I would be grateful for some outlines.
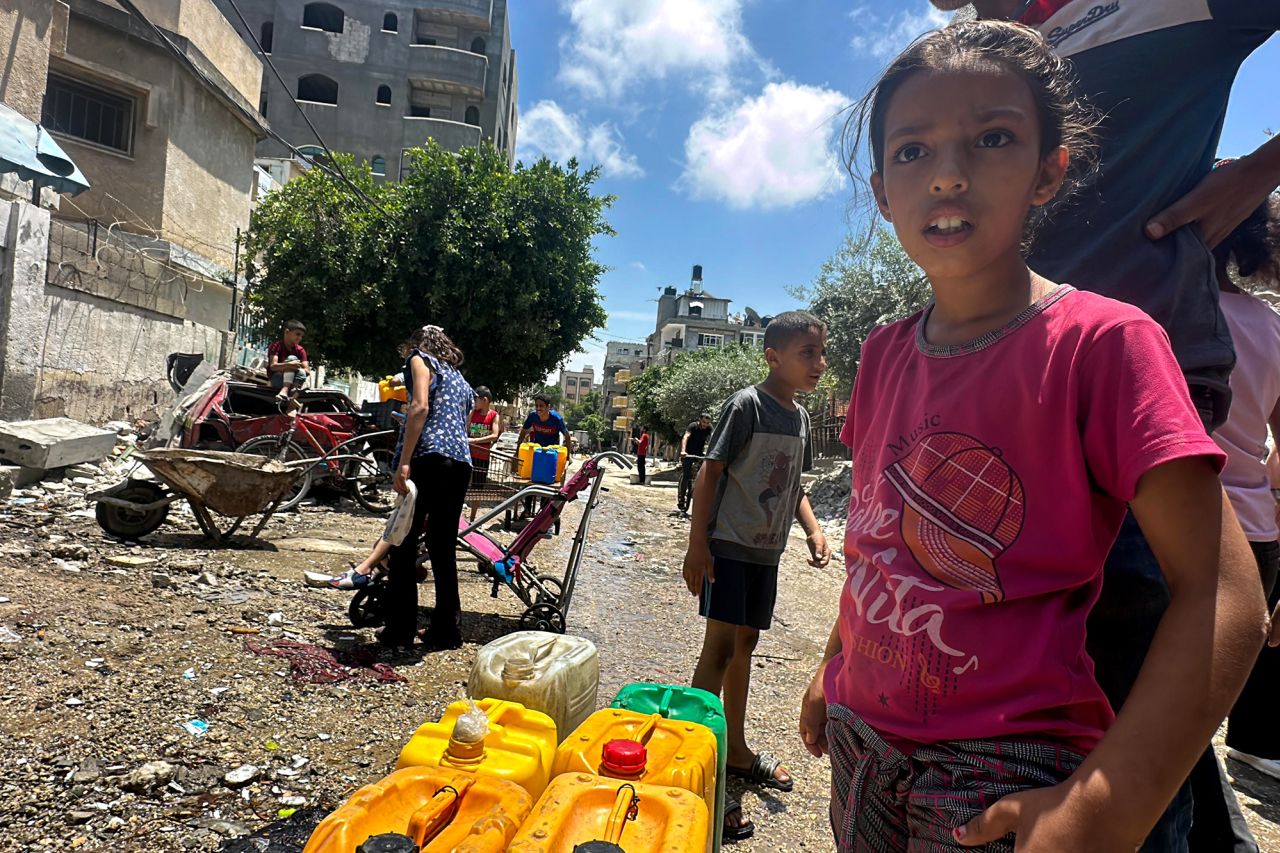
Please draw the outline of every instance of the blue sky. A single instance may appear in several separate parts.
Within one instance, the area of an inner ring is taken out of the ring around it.
[[[527,161],[542,153],[562,162],[572,156],[604,169],[596,189],[618,196],[609,218],[619,235],[598,241],[598,258],[611,268],[601,281],[610,323],[567,364],[601,366],[606,339],[640,340],[652,330],[659,288],[687,285],[692,264],[703,264],[706,290],[768,315],[797,306],[785,289],[810,283],[849,230],[861,221],[851,205],[853,189],[836,158],[841,109],[865,92],[881,66],[913,37],[946,21],[924,0],[510,0],[512,37],[518,58],[520,122],[517,153]],[[1274,80],[1280,80],[1280,38],[1274,38],[1247,62],[1235,87],[1222,144],[1224,154],[1244,154],[1265,141],[1264,128],[1280,129],[1280,110],[1274,98]]]

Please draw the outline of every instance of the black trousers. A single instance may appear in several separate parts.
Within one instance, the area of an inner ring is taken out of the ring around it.
[[[646,477],[646,456],[637,456],[638,482],[644,485]]]
[[[417,623],[417,598],[416,565],[420,536],[425,535],[435,587],[435,605],[432,615],[431,632],[442,637],[456,636],[461,612],[456,557],[458,524],[472,471],[469,465],[435,454],[429,454],[411,460],[411,477],[417,489],[413,523],[409,533],[401,544],[392,548],[389,557],[389,597],[386,626],[382,635],[382,642],[408,644],[414,639]]]

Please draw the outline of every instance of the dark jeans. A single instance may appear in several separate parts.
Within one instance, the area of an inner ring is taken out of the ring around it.
[[[1267,759],[1280,759],[1280,722],[1276,717],[1276,708],[1280,706],[1280,649],[1264,646],[1241,694],[1228,717],[1227,745],[1239,751]],[[1268,612],[1272,612],[1280,601],[1280,583],[1276,583],[1280,569],[1280,542],[1251,542],[1251,546],[1258,564],[1263,586],[1268,596]]]
[[[1117,539],[1107,558],[1104,569],[1104,582],[1100,597],[1089,617],[1087,631],[1087,650],[1094,661],[1096,677],[1116,712],[1122,707],[1140,670],[1156,630],[1170,600],[1169,592],[1161,569],[1132,514],[1127,514]],[[1188,781],[1182,787],[1141,848],[1142,853],[1186,853],[1192,818],[1192,795]]]
[[[417,488],[413,525],[401,544],[392,548],[389,558],[387,621],[380,639],[389,644],[410,644],[415,636],[417,621],[417,597],[416,566],[419,538],[424,532],[434,580],[435,600],[430,629],[432,636],[448,639],[457,636],[461,610],[459,593],[456,555],[458,524],[471,474],[469,465],[435,454],[413,458],[411,465],[411,478]]]
[[[646,456],[637,456],[638,482],[644,485],[646,477]]]

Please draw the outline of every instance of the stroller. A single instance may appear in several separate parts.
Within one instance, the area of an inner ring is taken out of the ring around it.
[[[608,451],[590,458],[558,489],[531,484],[507,498],[476,520],[459,519],[458,547],[478,559],[481,571],[492,579],[491,596],[496,598],[501,585],[509,587],[527,607],[520,619],[521,629],[563,633],[594,510],[598,506],[603,483],[603,462],[609,461],[625,469],[632,468],[631,462],[619,453]],[[540,574],[529,561],[529,556],[538,542],[548,537],[558,524],[564,505],[573,501],[586,490],[585,507],[574,536],[564,574],[560,577]],[[369,583],[355,593],[348,608],[349,619],[357,628],[383,625],[388,591],[385,570],[378,568]],[[532,495],[548,498],[541,509],[508,545],[504,546],[482,530],[483,526]],[[427,561],[425,547],[419,556],[419,566]]]

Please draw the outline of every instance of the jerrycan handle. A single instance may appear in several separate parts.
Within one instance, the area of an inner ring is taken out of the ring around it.
[[[643,744],[647,745],[648,741],[659,722],[663,719],[660,713],[655,713],[648,716],[645,722],[635,734],[633,739]]]
[[[409,835],[419,847],[424,848],[452,822],[460,806],[462,796],[472,785],[471,780],[461,784],[461,791],[453,786],[445,786],[437,790],[432,799],[412,814],[408,827]]]
[[[619,788],[605,828],[605,836],[602,840],[606,842],[620,846],[621,837],[626,823],[637,820],[640,800],[633,785],[625,784]]]

